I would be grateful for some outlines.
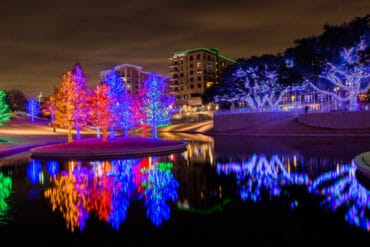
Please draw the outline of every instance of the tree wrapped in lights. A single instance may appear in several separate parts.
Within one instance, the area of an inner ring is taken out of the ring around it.
[[[113,128],[114,126],[118,127],[122,127],[124,134],[124,136],[128,136],[128,132],[129,128],[133,126],[133,113],[132,108],[133,104],[133,100],[129,91],[125,89],[124,83],[122,79],[118,75],[115,69],[112,69],[106,76],[104,79],[104,83],[108,85],[110,89],[109,94],[112,100],[110,104],[110,108],[112,116],[114,116],[113,120],[113,124],[110,131],[112,139],[114,136],[114,132]]]
[[[175,100],[174,96],[167,94],[167,82],[165,77],[158,76],[155,72],[148,75],[147,79],[143,83],[144,92],[141,99],[141,110],[145,115],[144,124],[146,124],[152,128],[152,138],[157,140],[157,128],[161,126],[170,124],[170,119],[174,111],[174,104]]]
[[[349,111],[357,111],[357,103],[359,94],[367,92],[370,88],[370,83],[369,76],[370,68],[368,63],[368,59],[363,59],[362,55],[367,49],[367,43],[365,40],[361,40],[356,46],[349,48],[344,48],[340,54],[342,59],[342,63],[338,62],[337,64],[330,62],[326,62],[327,69],[319,75],[319,82],[324,82],[324,84],[318,84],[308,80],[307,81],[313,89],[319,92],[330,96],[342,103],[348,102],[349,106]]]
[[[77,138],[80,139],[80,129],[87,125],[88,117],[87,103],[86,102],[87,98],[87,94],[85,89],[85,85],[87,80],[79,63],[76,63],[73,69],[68,71],[62,75],[60,88],[56,89],[54,94],[55,98],[55,105],[56,109],[55,114],[55,125],[67,129],[68,137],[68,142],[71,142],[73,140],[72,135],[72,130],[74,127],[77,131]]]
[[[301,80],[301,76],[291,63],[286,63],[286,58],[279,56],[267,56],[255,57],[242,61],[231,68],[225,75],[225,81],[216,87],[216,92],[214,95],[214,101],[222,106],[223,104],[242,103],[242,106],[246,104],[251,111],[258,112],[269,110],[270,111],[278,110],[278,107],[285,95],[289,92],[297,89],[297,85]]]
[[[76,82],[72,78],[72,72],[73,71],[69,70],[62,75],[61,87],[57,90],[56,97],[56,101],[55,124],[60,127],[67,129],[68,142],[71,142],[73,140],[72,135],[72,131],[74,120],[74,114],[76,105],[75,102],[78,97],[79,97],[77,88],[76,87]]]
[[[145,121],[146,117],[146,113],[144,111],[144,101],[142,100],[147,92],[146,88],[144,88],[142,87],[140,91],[136,96],[137,97],[133,97],[133,123],[140,127],[142,131],[141,136],[145,138],[148,126],[147,122]]]
[[[293,91],[294,87],[290,86],[286,86],[278,83],[279,77],[278,68],[272,68],[266,64],[258,66],[251,66],[244,70],[240,68],[233,74],[236,78],[241,79],[244,84],[244,89],[236,95],[241,101],[245,101],[254,112],[260,112],[266,110],[271,110],[273,111],[278,110],[278,107],[284,95],[286,95],[289,91]]]
[[[6,121],[10,119],[9,107],[7,103],[6,102],[6,93],[4,91],[0,90],[0,126],[2,125],[4,121]]]
[[[36,116],[40,114],[40,106],[36,98],[32,97],[27,100],[26,108],[27,112],[30,116],[31,118],[31,122],[34,122],[35,115]]]
[[[81,129],[87,126],[89,120],[88,117],[87,96],[86,87],[87,79],[81,66],[77,61],[72,71],[71,78],[74,82],[75,89],[74,89],[77,96],[74,100],[74,110],[72,116],[73,122],[73,126],[76,130],[76,139],[81,139],[80,133]]]
[[[101,84],[96,87],[91,96],[91,110],[90,114],[92,124],[97,127],[98,133],[101,129],[102,135],[102,141],[106,143],[108,136],[108,129],[112,124],[114,120],[111,113],[110,108],[110,103],[112,100],[109,94],[110,88],[105,84]]]

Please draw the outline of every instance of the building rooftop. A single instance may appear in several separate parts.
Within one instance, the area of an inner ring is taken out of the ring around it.
[[[228,62],[236,63],[236,60],[229,58],[225,56],[220,55],[218,49],[219,48],[211,48],[213,49],[205,48],[191,48],[193,49],[184,50],[172,53],[175,55],[173,56],[179,56],[181,54],[187,54],[192,52],[201,51],[205,51],[215,55],[217,55],[223,59],[230,61]]]

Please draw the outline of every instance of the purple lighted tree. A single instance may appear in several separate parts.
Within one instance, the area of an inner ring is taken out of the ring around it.
[[[73,125],[76,130],[76,139],[80,139],[81,138],[80,134],[80,130],[85,127],[87,126],[88,120],[87,97],[86,89],[86,85],[87,79],[81,66],[77,61],[72,71],[71,77],[72,79],[75,83],[75,90],[78,96],[74,100],[74,111],[72,115],[73,121]]]
[[[37,100],[33,97],[32,97],[27,100],[26,107],[27,112],[30,116],[31,118],[31,122],[34,122],[34,118],[39,114],[40,114],[40,106]]]
[[[368,80],[369,76],[370,68],[367,61],[361,59],[361,53],[365,51],[367,47],[366,41],[361,40],[357,46],[350,48],[342,49],[344,50],[340,54],[344,63],[334,64],[327,61],[327,70],[325,71],[319,76],[325,84],[319,86],[308,80],[309,85],[318,92],[326,94],[343,103],[348,102],[349,106],[348,111],[357,111],[357,98],[360,93],[366,93],[370,88],[370,80]]]
[[[174,104],[175,100],[174,96],[170,95],[166,93],[167,86],[167,82],[165,77],[158,76],[156,72],[149,74],[143,85],[143,89],[145,93],[142,94],[143,97],[140,100],[142,101],[141,108],[142,106],[141,112],[143,112],[145,116],[144,122],[152,128],[152,138],[157,140],[157,128],[163,125],[170,124],[170,118],[174,111]]]

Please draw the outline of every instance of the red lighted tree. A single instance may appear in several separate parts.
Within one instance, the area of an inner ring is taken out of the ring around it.
[[[109,95],[109,87],[105,84],[101,84],[103,85],[98,85],[91,95],[91,108],[90,115],[92,124],[97,127],[97,131],[101,130],[102,136],[102,141],[105,142],[107,141],[109,127],[112,125],[113,119],[109,108],[111,99]]]
[[[138,95],[135,95],[137,96],[133,98],[133,116],[132,116],[134,124],[140,127],[142,131],[141,136],[144,137],[146,136],[148,125],[145,120],[146,118],[146,116],[143,105],[144,105],[144,101],[142,100],[147,91],[145,88],[141,88],[141,89]]]

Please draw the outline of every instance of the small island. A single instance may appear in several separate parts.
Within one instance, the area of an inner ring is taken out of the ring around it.
[[[185,151],[187,143],[182,141],[156,139],[140,137],[115,137],[117,138],[109,139],[104,142],[99,138],[87,138],[70,142],[61,143],[41,146],[30,149],[31,155],[33,158],[40,159],[92,159],[90,158],[98,159],[136,157],[140,157],[152,155],[158,155]]]

